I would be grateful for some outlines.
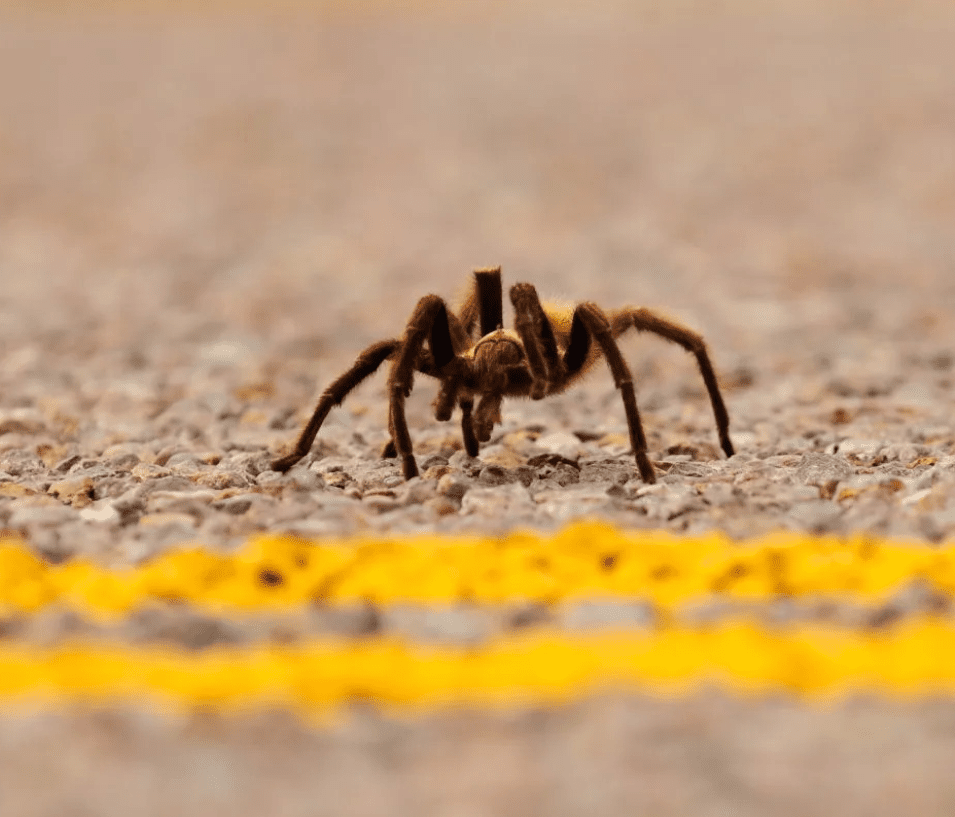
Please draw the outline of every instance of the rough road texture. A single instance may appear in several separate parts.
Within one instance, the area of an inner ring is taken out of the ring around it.
[[[609,1],[558,13],[544,3],[478,14],[466,8],[224,14],[1,14],[0,31],[0,527],[20,533],[50,559],[85,553],[111,565],[129,563],[186,540],[229,548],[253,531],[285,529],[312,536],[355,531],[482,530],[557,526],[573,516],[596,515],[627,525],[690,531],[721,528],[740,538],[777,528],[837,532],[868,530],[934,543],[955,536],[955,354],[951,338],[955,280],[955,16],[947,3],[849,4],[731,3],[723,14],[641,8]],[[955,745],[951,702],[902,708],[870,700],[811,714],[788,702],[748,704],[701,696],[697,701],[587,703],[564,712],[500,721],[453,715],[412,726],[362,718],[322,736],[293,725],[141,722],[132,714],[8,719],[0,729],[0,808],[4,814],[619,814],[640,806],[661,814],[826,814],[836,802],[846,814],[952,814],[954,792],[943,762]],[[699,374],[682,351],[647,336],[625,342],[660,484],[643,486],[628,452],[622,406],[606,370],[562,398],[504,405],[504,423],[476,461],[462,454],[457,422],[438,424],[429,413],[435,387],[420,377],[408,413],[423,478],[403,484],[397,464],[376,458],[387,432],[383,371],[329,417],[312,454],[286,476],[268,470],[270,459],[294,440],[321,390],[370,342],[397,335],[421,294],[459,294],[472,267],[503,264],[506,284],[531,280],[545,296],[657,307],[705,334],[725,389],[738,456],[722,459]],[[118,778],[129,782],[120,802],[108,794]],[[161,796],[173,776],[184,781],[171,800]]]

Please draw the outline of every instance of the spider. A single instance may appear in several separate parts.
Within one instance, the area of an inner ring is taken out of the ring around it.
[[[400,457],[405,480],[419,475],[405,416],[405,400],[411,393],[415,371],[440,380],[440,388],[432,407],[439,421],[450,420],[455,404],[460,407],[464,448],[470,456],[477,456],[480,443],[489,441],[494,424],[501,423],[501,405],[504,397],[529,397],[535,400],[562,392],[579,381],[603,357],[607,363],[623,401],[633,453],[642,480],[655,483],[655,472],[647,454],[647,445],[636,402],[631,374],[615,339],[631,328],[660,335],[694,354],[711,401],[721,447],[728,457],[735,453],[728,431],[729,419],[705,343],[698,333],[645,309],[628,307],[607,311],[588,301],[567,307],[541,302],[533,284],[517,283],[509,291],[515,314],[514,330],[503,329],[501,267],[476,270],[466,298],[455,313],[440,296],[429,294],[420,299],[409,320],[402,337],[375,342],[359,355],[354,365],[326,388],[291,453],[274,461],[271,468],[284,472],[305,457],[331,408],[342,403],[346,396],[386,360],[392,360],[388,382],[390,439],[381,452],[383,458]]]

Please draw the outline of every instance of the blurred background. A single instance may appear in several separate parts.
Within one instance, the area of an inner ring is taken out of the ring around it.
[[[475,265],[502,264],[508,281],[532,280],[544,294],[667,307],[714,337],[725,364],[753,355],[756,342],[818,344],[812,333],[849,331],[860,322],[880,336],[944,321],[938,310],[953,293],[955,246],[955,10],[946,2],[694,2],[490,3],[168,2],[138,4],[12,3],[0,13],[0,266],[3,276],[1,337],[8,352],[27,336],[65,354],[121,345],[151,363],[177,342],[233,336],[277,359],[357,347],[399,330],[418,297],[429,289],[452,297]],[[884,299],[866,303],[876,286]]]

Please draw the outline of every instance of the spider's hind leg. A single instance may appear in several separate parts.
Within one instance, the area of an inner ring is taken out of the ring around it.
[[[729,416],[718,385],[717,378],[710,360],[706,344],[699,334],[680,324],[662,317],[645,308],[625,308],[611,313],[611,321],[614,338],[618,336],[631,327],[635,328],[638,332],[651,332],[679,345],[694,355],[711,401],[721,447],[727,457],[733,456],[735,450],[729,436]]]
[[[322,424],[333,407],[341,404],[345,397],[364,380],[378,369],[382,362],[392,355],[399,346],[399,341],[394,339],[377,342],[364,350],[359,356],[353,366],[325,389],[309,421],[299,437],[291,453],[274,461],[271,466],[273,470],[283,472],[287,471],[308,453]]]
[[[469,337],[473,335],[476,325],[479,330],[479,337],[483,337],[501,326],[503,321],[501,267],[476,269],[468,296],[460,307],[457,316],[464,331]]]
[[[570,343],[564,357],[565,364],[571,375],[579,370],[583,364],[590,341],[598,344],[610,369],[616,386],[620,393],[624,406],[632,448],[638,469],[644,482],[652,483],[656,481],[654,469],[647,454],[647,443],[636,402],[635,392],[630,371],[613,336],[610,323],[601,309],[594,304],[586,302],[577,306],[573,314]]]

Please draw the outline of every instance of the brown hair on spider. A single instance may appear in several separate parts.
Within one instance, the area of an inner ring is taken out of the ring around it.
[[[629,329],[656,334],[683,347],[695,357],[710,398],[722,449],[728,457],[735,453],[728,431],[729,418],[703,338],[692,330],[643,308],[625,307],[606,311],[589,301],[566,307],[541,302],[533,284],[517,283],[509,291],[515,314],[514,329],[504,329],[501,271],[498,267],[476,270],[470,290],[460,307],[453,312],[439,295],[424,295],[413,311],[402,337],[380,341],[363,350],[352,367],[326,388],[292,452],[271,464],[274,470],[285,472],[307,454],[331,408],[342,403],[346,396],[386,360],[392,360],[388,383],[390,439],[381,455],[400,458],[406,480],[419,474],[405,417],[405,401],[411,392],[415,372],[439,379],[441,385],[433,406],[437,420],[449,420],[456,405],[460,408],[464,448],[471,457],[478,455],[480,443],[489,441],[494,424],[501,423],[501,403],[505,397],[530,397],[535,400],[564,391],[579,381],[602,357],[607,363],[622,398],[634,457],[643,481],[655,482],[630,371],[616,341]]]

